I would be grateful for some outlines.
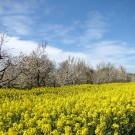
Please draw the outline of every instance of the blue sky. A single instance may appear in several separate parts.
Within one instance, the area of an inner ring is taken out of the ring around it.
[[[0,30],[2,30],[3,26],[7,27],[9,41],[5,44],[5,48],[10,50],[10,52],[16,55],[20,52],[30,53],[37,45],[39,43],[48,41],[48,45],[46,49],[49,58],[53,59],[57,62],[63,61],[65,59],[70,55],[71,56],[78,57],[84,59],[94,67],[100,62],[110,62],[116,65],[116,66],[121,65],[125,66],[128,72],[135,72],[135,37],[134,39],[135,31],[135,0],[70,0],[56,0],[58,1],[50,0],[0,0]]]

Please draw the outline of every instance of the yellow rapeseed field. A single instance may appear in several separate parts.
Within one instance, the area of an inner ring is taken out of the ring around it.
[[[3,89],[0,89],[0,135],[96,135],[135,135],[135,83],[117,83],[113,84],[91,85],[65,86],[54,88],[34,88],[31,90]]]

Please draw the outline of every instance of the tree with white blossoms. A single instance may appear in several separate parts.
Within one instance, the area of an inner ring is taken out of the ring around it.
[[[48,59],[47,55],[46,54],[45,47],[46,49],[46,44],[41,44],[43,45],[39,45],[36,49],[32,51],[32,53],[28,55],[24,54],[20,54],[18,64],[22,73],[19,77],[19,81],[18,82],[21,87],[37,87],[49,85],[50,78],[49,74],[54,70],[55,66],[54,62]]]
[[[94,77],[94,83],[99,84],[105,83],[118,82],[124,82],[128,81],[127,78],[128,77],[125,69],[123,66],[120,66],[120,68],[116,68],[114,65],[109,62],[108,63],[102,62],[98,64],[97,67]]]
[[[64,61],[59,64],[60,66],[58,70],[58,76],[59,80],[58,78],[60,84],[63,85],[70,85],[87,83],[91,83],[92,81],[92,75],[94,71],[85,61],[78,58],[71,57],[69,56],[67,60]]]

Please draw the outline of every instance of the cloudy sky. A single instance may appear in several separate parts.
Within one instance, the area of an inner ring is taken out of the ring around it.
[[[16,56],[20,52],[30,53],[39,43],[43,43],[47,41],[48,43],[46,50],[49,58],[59,62],[65,59],[70,55],[71,56],[78,57],[84,59],[94,67],[98,63],[103,61],[106,62],[110,62],[116,65],[116,66],[121,65],[125,66],[128,72],[135,73],[135,8],[135,0],[56,0],[58,1],[52,0],[0,0],[0,30],[2,31],[3,27],[6,26],[8,35],[8,41],[5,45],[5,48],[10,49],[8,50]]]

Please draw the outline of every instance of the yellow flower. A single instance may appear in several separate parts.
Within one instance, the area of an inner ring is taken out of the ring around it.
[[[120,134],[116,131],[115,130],[114,135],[118,135]]]
[[[43,124],[41,128],[45,135],[46,134],[47,134],[51,132],[52,128],[50,124],[44,124],[44,126]]]
[[[34,128],[30,128],[26,130],[25,130],[23,134],[24,135],[36,135],[36,129]]]
[[[86,127],[82,128],[82,130],[81,134],[84,135],[88,135],[88,129],[89,128]]]
[[[119,125],[115,123],[113,125],[114,128],[119,128]]]
[[[18,133],[13,129],[15,128],[9,128],[8,131],[8,135],[17,135]]]
[[[57,123],[57,127],[60,128],[63,126],[63,122],[62,121],[58,121]]]
[[[64,127],[65,133],[66,134],[70,134],[71,132],[71,127],[67,126]]]
[[[51,131],[52,135],[60,135],[58,131],[56,130],[55,129],[52,133]]]
[[[88,126],[94,126],[96,124],[93,120],[91,123],[88,123]]]
[[[97,125],[95,132],[96,135],[102,135],[102,127],[99,125]]]

